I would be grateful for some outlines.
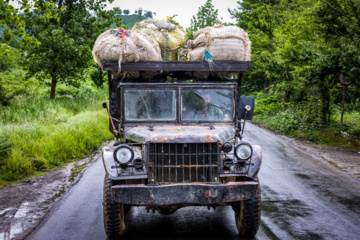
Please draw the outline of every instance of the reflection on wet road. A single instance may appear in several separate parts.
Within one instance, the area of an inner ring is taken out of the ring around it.
[[[251,124],[247,124],[244,136],[245,141],[262,146],[263,150],[263,164],[259,175],[262,188],[262,228],[269,239],[359,239],[360,231],[360,184],[326,162],[317,160],[290,146],[283,138]],[[27,240],[55,239],[107,239],[103,226],[102,207],[102,192],[104,172],[101,160],[97,159],[85,172],[79,183],[72,188],[55,207],[49,216]],[[234,214],[231,207],[221,207],[209,210],[205,207],[191,207],[180,209],[174,214],[167,216],[156,213],[147,213],[145,207],[133,207],[126,221],[128,229],[123,239],[238,239],[234,218]]]
[[[264,229],[271,229],[272,233],[264,232],[272,239],[274,233],[278,239],[359,239],[360,231],[360,182],[332,166],[328,162],[310,157],[308,153],[304,153],[289,145],[288,139],[277,135],[253,125],[249,125],[245,132],[245,138],[253,144],[260,144],[263,149],[263,164],[259,176],[262,187],[262,225]]]

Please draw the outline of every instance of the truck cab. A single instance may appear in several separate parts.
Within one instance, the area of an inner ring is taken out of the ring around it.
[[[149,81],[140,77],[122,79],[114,77],[118,68],[117,62],[105,61],[102,68],[108,71],[109,85],[109,129],[115,137],[115,142],[101,151],[106,174],[104,182],[103,208],[105,229],[108,237],[121,237],[126,229],[125,217],[131,207],[146,206],[147,210],[157,211],[162,214],[171,214],[180,208],[188,206],[231,206],[235,213],[235,222],[241,236],[254,236],[258,230],[260,222],[261,203],[260,187],[257,175],[261,166],[262,156],[261,146],[251,144],[243,140],[243,132],[246,120],[251,120],[254,109],[254,98],[241,96],[241,80],[243,72],[250,70],[250,62],[218,62],[210,69],[217,73],[206,80],[196,78],[194,72],[210,71],[207,62],[143,62],[122,64],[122,71],[158,72],[158,75]],[[220,72],[237,72],[237,79],[221,76]],[[108,108],[106,102],[103,107]]]

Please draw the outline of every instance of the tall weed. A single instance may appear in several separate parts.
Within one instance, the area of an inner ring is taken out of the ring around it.
[[[20,179],[26,176],[33,174],[37,171],[43,171],[53,167],[60,166],[64,163],[83,158],[102,144],[102,142],[113,138],[112,134],[108,131],[108,116],[101,106],[101,104],[107,95],[106,89],[98,90],[86,85],[80,88],[76,97],[70,97],[58,98],[54,100],[39,98],[24,98],[13,99],[11,105],[2,109],[0,113],[0,181],[8,181]]]
[[[108,122],[105,110],[98,110],[96,111],[90,111],[82,112],[69,118],[66,122],[56,124],[50,123],[46,125],[35,122],[18,125],[14,124],[9,124],[3,127],[1,132],[15,147],[12,148],[1,169],[0,177],[4,180],[15,180],[31,174],[35,171],[44,170],[49,167],[60,166],[64,163],[82,158],[101,145],[103,141],[112,139],[112,135],[108,130]]]

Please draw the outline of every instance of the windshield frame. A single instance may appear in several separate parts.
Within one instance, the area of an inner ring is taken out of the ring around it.
[[[120,82],[118,86],[118,90],[119,104],[121,115],[121,121],[124,123],[132,123],[136,124],[147,123],[184,123],[188,124],[195,123],[212,123],[216,124],[218,123],[225,124],[233,123],[235,119],[236,115],[236,108],[237,88],[237,82],[201,82],[167,83],[126,83]],[[232,99],[232,118],[226,121],[202,120],[185,120],[181,119],[181,89],[223,89],[232,90],[233,95]],[[125,91],[130,89],[145,90],[175,90],[175,120],[157,120],[151,119],[127,120],[125,117]]]

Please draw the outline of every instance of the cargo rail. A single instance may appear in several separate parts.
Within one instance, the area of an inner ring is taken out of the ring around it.
[[[214,61],[210,63],[203,61],[140,61],[138,62],[130,62],[121,64],[121,71],[177,71],[181,72],[196,71],[201,71],[205,72],[209,71],[220,72],[244,72],[251,71],[251,61]],[[104,60],[103,63],[103,70],[108,71],[118,71],[119,67],[118,61],[112,61]]]

